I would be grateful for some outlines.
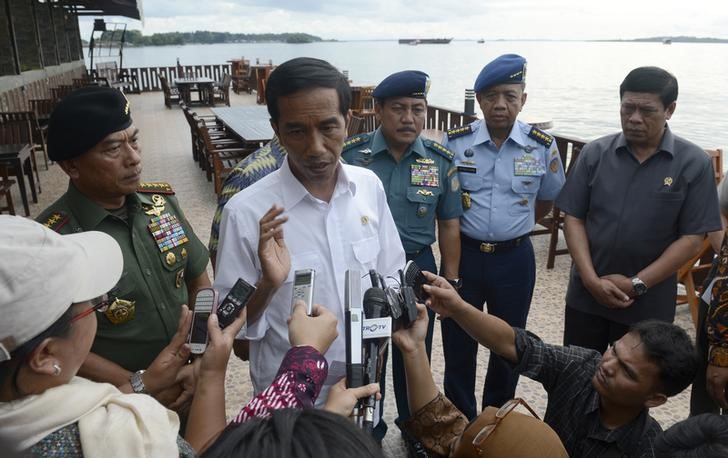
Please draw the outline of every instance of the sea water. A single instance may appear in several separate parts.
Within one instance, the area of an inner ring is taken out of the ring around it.
[[[728,148],[728,44],[696,43],[675,43],[671,44],[627,42],[535,41],[489,41],[482,44],[471,41],[454,41],[446,45],[401,45],[394,41],[354,41],[350,42],[323,42],[306,44],[252,43],[125,48],[124,53],[124,67],[174,66],[178,57],[183,65],[225,63],[228,59],[244,57],[256,62],[279,64],[294,57],[307,56],[325,59],[340,69],[348,71],[350,79],[357,85],[374,85],[391,73],[406,69],[422,70],[430,75],[432,83],[428,103],[462,111],[465,88],[472,88],[476,76],[485,63],[504,53],[517,53],[527,58],[527,101],[523,112],[525,119],[553,121],[553,132],[590,139],[620,130],[618,86],[629,71],[637,66],[654,65],[667,69],[677,77],[679,84],[679,96],[676,111],[669,123],[674,132],[706,148]]]

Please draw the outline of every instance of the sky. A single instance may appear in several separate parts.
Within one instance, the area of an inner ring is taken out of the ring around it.
[[[728,2],[724,0],[398,0],[277,0],[138,0],[143,6],[144,22],[128,20],[128,29],[140,29],[146,35],[163,32],[205,30],[240,33],[266,33],[305,32],[326,39],[348,40],[441,37],[494,40],[533,39],[581,40],[596,39],[626,39],[656,36],[675,36],[682,35],[721,38],[728,38]],[[87,38],[90,33],[92,19],[82,19],[82,37]]]

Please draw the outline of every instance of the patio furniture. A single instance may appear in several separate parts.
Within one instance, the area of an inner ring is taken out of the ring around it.
[[[213,107],[216,102],[223,103],[228,106],[230,106],[230,97],[231,75],[224,73],[222,81],[213,85],[212,102]]]
[[[12,198],[12,188],[17,182],[8,178],[8,169],[4,164],[0,164],[0,196],[3,196],[5,200],[5,204],[0,206],[0,213],[7,212],[12,215],[15,215],[15,211]]]
[[[164,98],[164,103],[167,108],[171,110],[172,103],[177,103],[181,101],[181,97],[178,89],[170,87],[167,80],[165,76],[161,75],[159,77],[160,83],[162,87]]]
[[[6,166],[9,173],[15,174],[25,212],[25,216],[30,216],[30,212],[26,188],[23,173],[27,177],[30,185],[33,201],[37,204],[37,195],[35,191],[35,186],[31,161],[31,154],[32,148],[30,144],[0,144],[0,167]]]
[[[194,102],[204,105],[213,105],[212,93],[214,80],[210,78],[206,77],[191,76],[191,77],[178,78],[174,81],[179,91],[182,100],[188,105]],[[198,92],[198,100],[192,101],[191,96],[192,92]]]

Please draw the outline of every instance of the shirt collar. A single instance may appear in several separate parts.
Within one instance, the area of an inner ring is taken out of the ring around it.
[[[481,118],[480,123],[480,127],[476,133],[473,145],[482,144],[480,143],[492,142],[485,120]],[[506,142],[510,139],[517,143],[518,145],[525,146],[525,141],[517,120],[516,120],[513,125]]]
[[[372,155],[375,155],[384,151],[388,151],[388,146],[380,126],[375,132],[371,144]],[[426,156],[424,144],[423,145],[421,134],[415,140],[409,147],[407,152],[405,153],[404,158],[408,155],[410,151],[419,156],[424,157]]]
[[[311,195],[305,187],[293,174],[290,168],[289,161],[289,156],[283,162],[279,170],[281,191],[284,209],[288,210],[292,208],[307,196],[312,199],[319,200]],[[350,178],[346,171],[344,165],[340,163],[338,168],[335,189],[332,195],[332,200],[342,194],[348,192],[353,196],[356,194],[356,184]]]
[[[657,151],[658,153],[664,151],[674,158],[675,152],[675,141],[674,136],[671,131],[668,125],[666,123],[664,133]],[[630,151],[629,146],[623,133],[620,133],[617,142],[617,146],[616,150]]]
[[[90,230],[95,228],[107,217],[112,215],[109,212],[96,203],[91,200],[77,189],[70,181],[66,196],[69,207],[82,228],[85,230]],[[126,203],[129,204],[131,196],[127,196]],[[133,199],[134,201],[138,203],[138,199]]]

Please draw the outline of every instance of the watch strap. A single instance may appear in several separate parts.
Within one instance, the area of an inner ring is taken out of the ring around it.
[[[145,372],[145,370],[140,370],[131,374],[130,379],[130,384],[133,392],[140,394],[146,394],[147,392],[145,384],[144,384],[142,376]]]

